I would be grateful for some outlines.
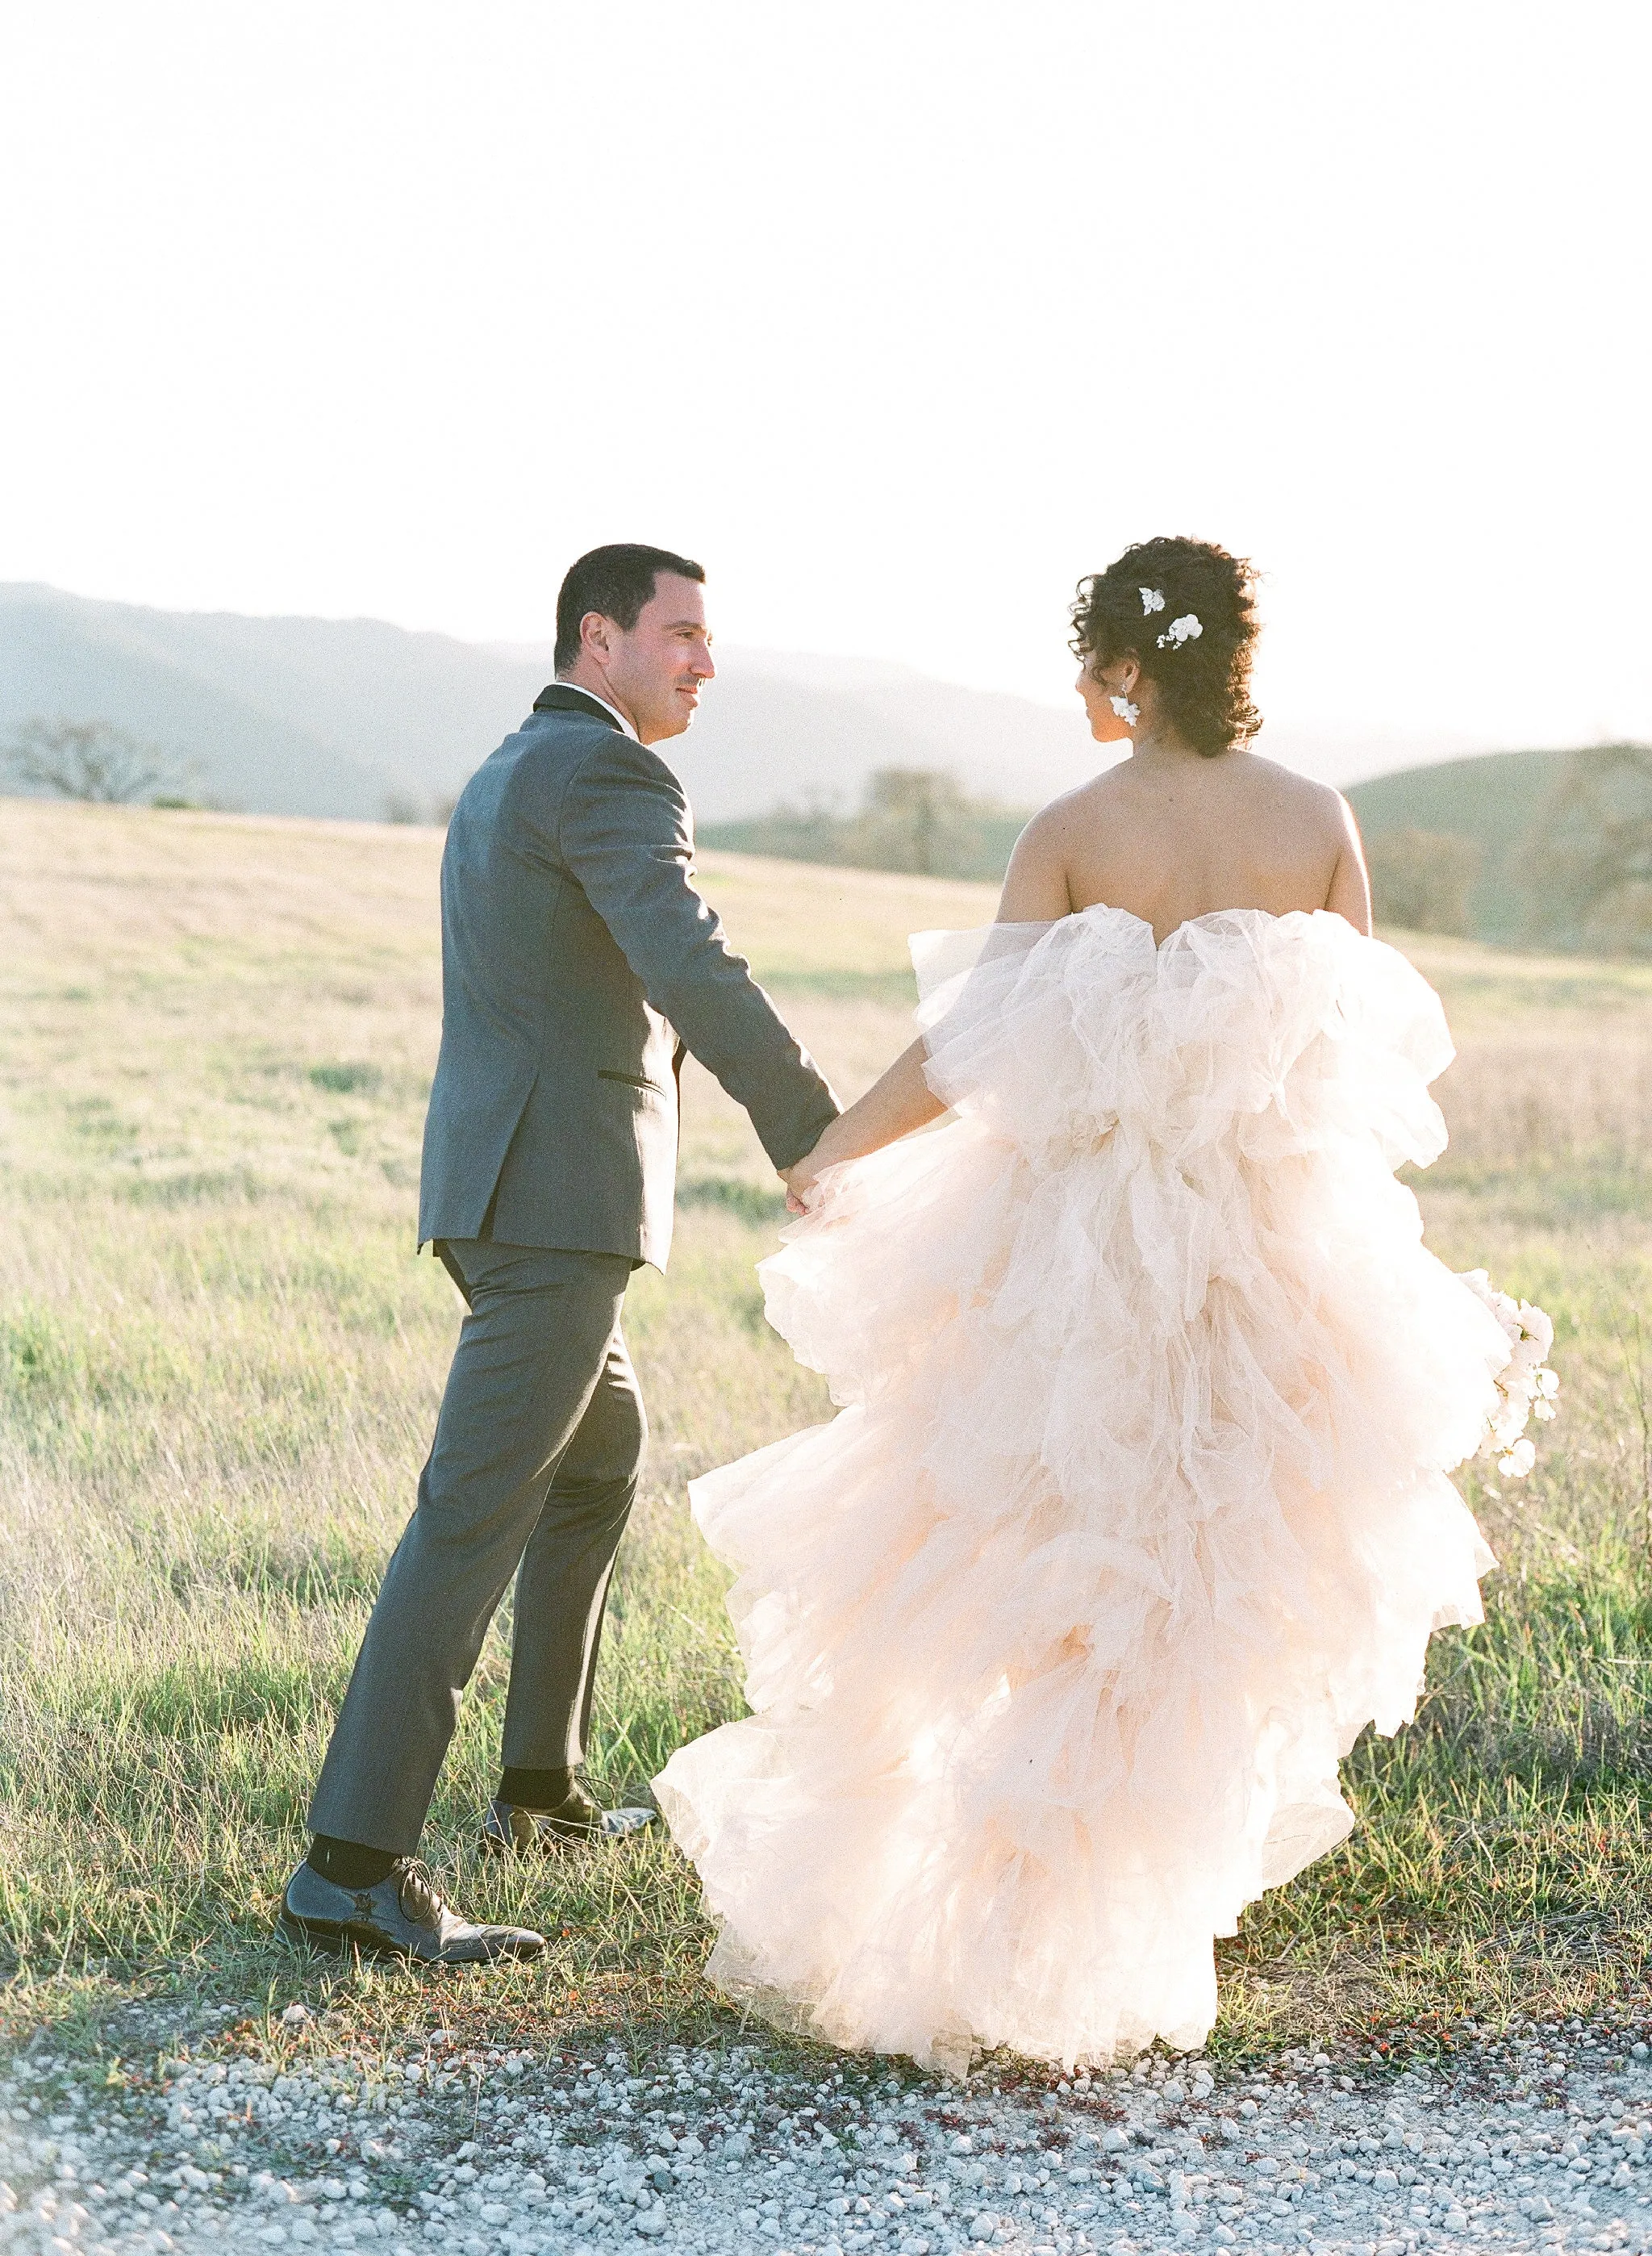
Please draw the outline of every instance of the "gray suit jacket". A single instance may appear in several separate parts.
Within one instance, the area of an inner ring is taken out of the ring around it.
[[[470,778],[451,817],[441,873],[444,1003],[441,1047],[424,1136],[418,1240],[468,1239],[615,1254],[664,1267],[671,1237],[678,1117],[679,1039],[748,1111],[777,1168],[805,1156],[839,1108],[828,1085],[784,1024],[692,883],[692,818],[680,781],[663,759],[627,736],[597,701],[568,685],[552,684],[527,719]]]

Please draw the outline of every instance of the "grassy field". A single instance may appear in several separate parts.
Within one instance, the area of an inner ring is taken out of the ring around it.
[[[256,2022],[294,1996],[327,2000],[365,2036],[460,2023],[527,2037],[733,2026],[698,1979],[708,1939],[691,1875],[666,1844],[503,1873],[475,1855],[474,1826],[493,1776],[506,1655],[497,1633],[485,1654],[433,1814],[428,1852],[465,1907],[547,1928],[547,1960],[493,1978],[341,1970],[300,1960],[269,1935],[278,1893],[302,1846],[306,1798],[383,1561],[409,1509],[459,1316],[445,1275],[411,1246],[418,1138],[439,1018],[433,832],[10,802],[0,806],[0,2034],[54,2024],[65,2045],[116,2045],[134,2001],[175,1999]],[[1652,1462],[1644,1389],[1652,1353],[1652,969],[1519,956],[1435,940],[1410,950],[1445,994],[1462,1054],[1443,1087],[1454,1146],[1420,1185],[1432,1244],[1455,1266],[1480,1265],[1556,1315],[1564,1404],[1531,1482],[1503,1497],[1472,1473],[1468,1490],[1502,1559],[1485,1629],[1437,1639],[1424,1715],[1398,1741],[1362,1743],[1346,1768],[1361,1823],[1345,1849],[1257,1907],[1223,1956],[1221,2047],[1243,2050],[1302,2038],[1426,2041],[1459,2019],[1570,2013],[1644,1992],[1652,1932],[1643,1811],[1652,1758]],[[822,1390],[765,1329],[752,1264],[772,1244],[781,1202],[742,1115],[690,1072],[678,1247],[669,1280],[639,1274],[627,1322],[653,1420],[652,1468],[616,1585],[593,1770],[616,1794],[645,1780],[681,1738],[738,1710],[738,1673],[714,1569],[688,1526],[684,1487],[695,1472],[823,1414]],[[706,890],[841,1089],[858,1089],[907,1038],[906,933],[989,916],[989,888],[710,856]]]

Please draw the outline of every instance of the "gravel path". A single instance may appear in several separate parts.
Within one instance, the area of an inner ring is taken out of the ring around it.
[[[121,2092],[33,2047],[0,2081],[0,2248],[41,2252],[303,2248],[560,2256],[613,2248],[823,2256],[934,2256],[974,2245],[1051,2256],[1075,2250],[1344,2251],[1395,2256],[1415,2248],[1652,2247],[1652,2175],[1643,2159],[1652,2111],[1652,2062],[1641,2029],[1530,2028],[1498,2040],[1467,2037],[1446,2065],[1403,2070],[1297,2052],[1237,2083],[1188,2059],[1065,2083],[988,2070],[960,2087],[846,2058],[809,2075],[776,2070],[761,2048],[664,2052],[639,2076],[618,2050],[588,2059],[459,2049],[444,2032],[387,2062],[327,2051],[327,2026],[295,2006],[285,2016],[296,2057],[280,2069],[222,2040]]]

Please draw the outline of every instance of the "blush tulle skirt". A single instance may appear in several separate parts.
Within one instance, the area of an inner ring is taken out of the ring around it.
[[[692,1508],[709,1545],[729,1565],[750,1715],[679,1750],[657,1780],[658,1801],[720,1926],[711,1978],[777,2023],[951,2069],[996,2045],[1067,2066],[1203,2041],[1216,2013],[1213,1946],[1261,1891],[1286,1880],[1348,1833],[1337,1763],[1366,1724],[1391,1733],[1412,1715],[1432,1629],[1476,1620],[1489,1551],[1447,1475],[1481,1442],[1509,1344],[1487,1309],[1422,1246],[1418,1208],[1393,1170],[1437,1156],[1445,1132],[1427,1086],[1452,1054],[1438,998],[1403,958],[1332,916],[1229,913],[1186,924],[1161,947],[1134,916],[1101,907],[1048,925],[917,940],[931,1083],[953,1110],[946,1124],[835,1173],[763,1273],[770,1320],[830,1385],[839,1414],[696,1482]]]

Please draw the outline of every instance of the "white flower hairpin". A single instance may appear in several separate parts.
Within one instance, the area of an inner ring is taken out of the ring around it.
[[[1144,617],[1163,610],[1165,606],[1165,596],[1162,590],[1142,587],[1139,590],[1142,603]]]
[[[1179,647],[1189,640],[1199,638],[1203,633],[1202,624],[1196,614],[1189,613],[1174,619],[1166,630],[1156,638],[1156,646],[1162,649],[1173,646]]]

